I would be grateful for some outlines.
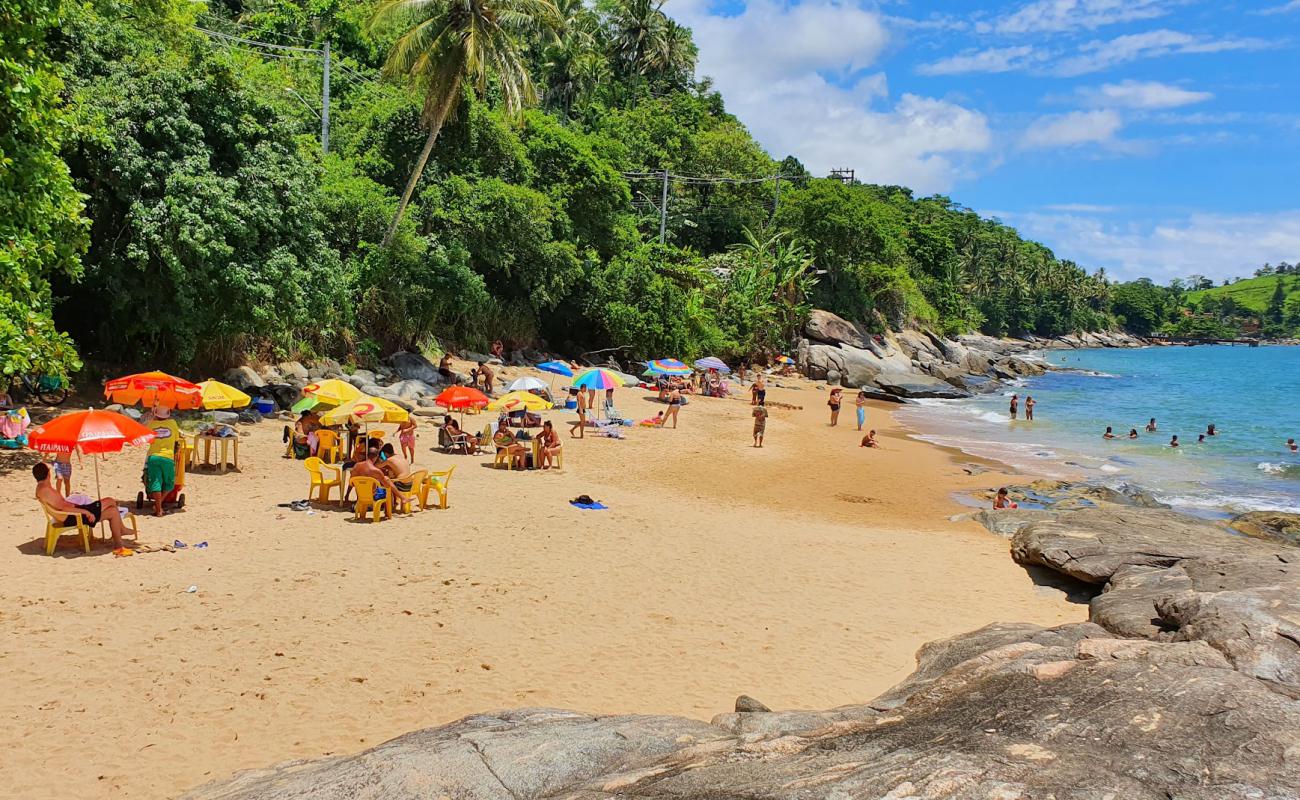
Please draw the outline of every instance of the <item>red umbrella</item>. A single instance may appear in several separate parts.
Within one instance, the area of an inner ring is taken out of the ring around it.
[[[446,408],[462,410],[472,407],[485,407],[491,400],[480,391],[471,387],[459,386],[453,386],[445,390],[434,399],[437,404]]]
[[[127,405],[141,404],[147,407],[155,404],[174,409],[196,409],[202,407],[202,388],[192,382],[158,371],[126,375],[109,381],[105,385],[105,397],[111,401]]]
[[[28,447],[41,452],[69,453],[75,450],[92,455],[111,452],[120,452],[125,445],[139,446],[147,444],[157,437],[154,431],[123,415],[113,412],[92,409],[63,415],[28,431]],[[95,464],[96,494],[102,496],[99,483],[98,460],[92,458]]]

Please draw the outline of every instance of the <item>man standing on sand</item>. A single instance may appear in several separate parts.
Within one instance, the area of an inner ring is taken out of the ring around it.
[[[1018,413],[1018,405],[1019,401],[1018,394],[1013,393],[1010,400],[1010,416],[1012,420],[1016,420]]]
[[[112,536],[114,547],[118,549],[125,547],[122,538],[125,530],[117,503],[113,497],[104,497],[97,501],[81,505],[71,503],[50,483],[50,467],[43,461],[32,466],[33,476],[37,482],[35,497],[43,506],[56,513],[64,513],[68,515],[63,521],[63,525],[74,525],[77,517],[83,518],[88,525],[93,527],[102,519],[107,522]]]
[[[587,405],[586,393],[579,388],[576,392],[577,399],[576,402],[576,411],[578,419],[576,423],[570,423],[571,427],[570,434],[571,438],[585,438],[585,432]],[[575,432],[579,435],[574,436]]]
[[[494,372],[486,362],[480,362],[479,367],[479,372],[483,380],[483,393],[489,397],[493,397],[495,375]]]
[[[754,420],[753,429],[754,447],[762,448],[765,434],[765,427],[768,415],[768,411],[764,403],[759,403],[752,412]]]
[[[1027,421],[1033,421],[1034,417],[1034,407],[1036,403],[1032,396],[1027,396],[1025,402],[1025,417]]]

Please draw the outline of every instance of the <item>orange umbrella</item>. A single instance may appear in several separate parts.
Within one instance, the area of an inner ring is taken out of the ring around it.
[[[160,405],[172,409],[196,409],[201,407],[203,402],[203,389],[196,384],[160,371],[154,371],[125,376],[108,381],[105,385],[105,397],[113,402],[128,405],[140,404],[144,406]]]
[[[481,408],[486,406],[491,400],[480,391],[471,387],[459,386],[452,386],[440,393],[435,399],[435,403],[446,408],[462,410],[466,408],[475,407]]]

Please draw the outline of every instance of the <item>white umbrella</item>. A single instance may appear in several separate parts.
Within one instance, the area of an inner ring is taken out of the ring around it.
[[[543,390],[548,388],[547,383],[535,377],[529,376],[525,376],[516,379],[507,386],[507,391],[520,391]]]

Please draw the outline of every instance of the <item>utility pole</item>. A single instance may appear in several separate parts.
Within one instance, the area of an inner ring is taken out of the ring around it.
[[[774,219],[779,209],[780,190],[781,174],[776,174],[774,181],[775,185],[774,190],[774,205],[772,215]]]
[[[329,114],[330,92],[330,43],[328,39],[324,42],[323,51],[323,69],[321,126],[321,142],[323,154],[328,154],[329,148]]]
[[[660,211],[661,215],[659,240],[662,245],[666,242],[666,218],[668,205],[669,173],[665,168],[662,173],[662,190]]]

